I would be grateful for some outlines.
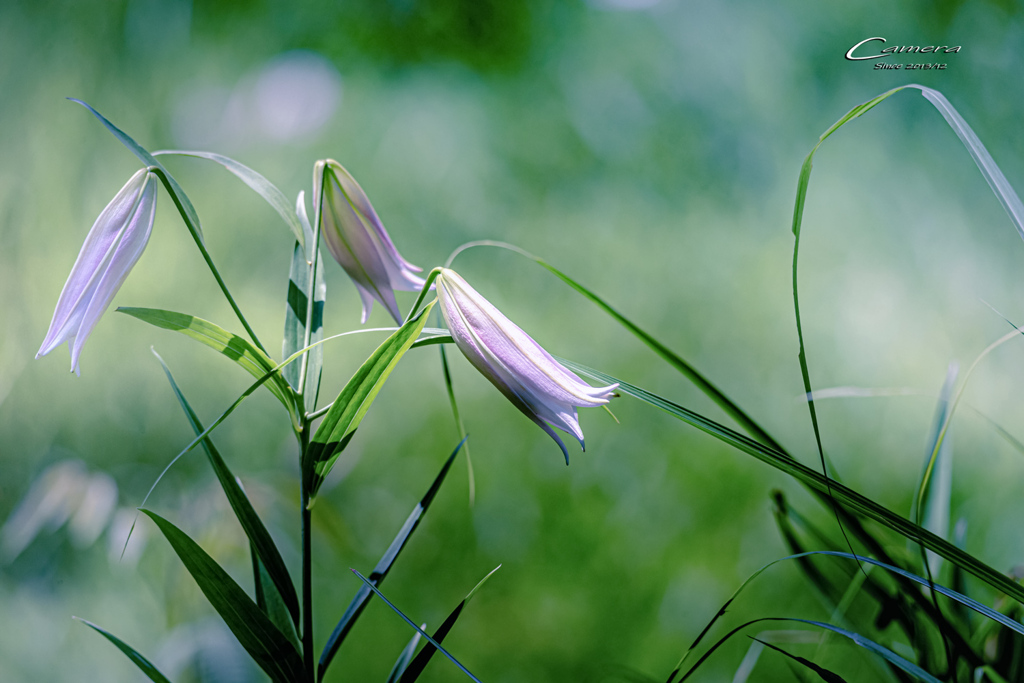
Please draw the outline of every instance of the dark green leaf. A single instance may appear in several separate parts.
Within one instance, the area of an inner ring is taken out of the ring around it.
[[[213,323],[190,315],[159,309],[127,307],[119,307],[117,311],[127,314],[157,327],[182,333],[217,351],[230,359],[258,379],[275,369],[277,364],[263,352],[243,338],[229,332]],[[294,399],[291,389],[279,372],[275,372],[266,382],[267,387],[282,403],[288,410],[294,421],[296,419]]]
[[[84,619],[73,617],[77,620],[95,630],[105,637],[127,656],[149,679],[155,683],[170,683],[170,681],[159,671],[143,656],[131,647],[112,634],[95,624]]]
[[[822,473],[793,460],[788,456],[668,400],[607,374],[564,359],[557,359],[567,367],[599,382],[619,384],[619,391],[659,408],[671,415],[786,473],[816,490],[824,492],[830,488],[836,501],[855,513],[871,518],[907,538],[921,544],[985,582],[1024,604],[1024,588],[993,568],[952,544],[868,498],[832,479],[826,480]]]
[[[318,490],[394,368],[419,335],[433,306],[433,301],[416,316],[404,324],[373,352],[343,388],[314,435],[303,457],[303,475],[306,479],[306,490],[309,494],[311,506]]]
[[[200,151],[162,150],[153,153],[153,157],[164,155],[188,156],[210,160],[221,165],[240,179],[247,185],[265,199],[270,205],[281,217],[299,242],[305,248],[305,239],[301,225],[294,209],[281,191],[272,183],[259,173],[235,160],[225,156],[209,152]]]
[[[265,570],[284,603],[292,619],[294,625],[298,626],[299,614],[298,598],[284,562],[270,535],[249,501],[237,479],[231,472],[209,437],[205,437],[201,442],[213,469],[239,522],[246,534]],[[204,433],[204,427],[179,388],[166,364],[160,356],[154,351],[190,424],[197,435]]]
[[[265,565],[260,559],[254,546],[250,541],[250,550],[253,567],[254,581],[254,587],[258,606],[295,647],[297,651],[301,651],[301,644],[298,637],[296,617],[290,612]]]
[[[352,572],[361,580],[390,608],[401,618],[439,651],[444,655],[472,680],[477,683],[481,683],[478,678],[474,675],[463,665],[421,628],[419,627],[391,602],[365,577],[353,568]]]
[[[299,654],[290,642],[238,585],[217,563],[190,538],[174,525],[153,512],[144,509],[140,510],[155,522],[204,594],[242,646],[275,683],[300,683],[303,679],[303,665]]]
[[[419,524],[447,475],[455,458],[466,439],[464,437],[447,459],[426,493],[412,511],[392,542],[371,573],[369,579],[374,586],[378,586],[383,582],[398,556]],[[340,646],[362,612],[373,593],[368,586],[362,586],[349,605],[327,642],[322,652],[318,667],[318,680],[321,680]]]

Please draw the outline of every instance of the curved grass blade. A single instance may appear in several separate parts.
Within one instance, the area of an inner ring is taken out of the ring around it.
[[[232,309],[255,345],[265,352],[264,348],[235,301],[214,263],[206,247],[198,215],[194,207],[182,188],[166,169],[156,158],[84,101],[73,98],[67,98],[86,108],[123,144],[154,172],[160,178],[176,206],[207,265]]]
[[[830,488],[836,501],[855,513],[871,518],[907,538],[921,544],[1024,605],[1024,588],[996,570],[942,538],[891,511],[887,508],[830,478],[827,482],[823,474],[798,462],[771,448],[712,420],[661,397],[607,374],[577,363],[556,357],[566,367],[600,382],[619,383],[619,392],[632,396],[658,408],[677,418],[786,473],[822,493]]]
[[[131,647],[115,636],[97,625],[84,619],[77,617],[73,618],[98,632],[106,638],[127,656],[149,679],[155,683],[170,683],[170,681],[147,659]]]
[[[432,657],[436,649],[434,643],[440,644],[451,630],[465,607],[475,594],[484,584],[501,566],[501,564],[485,576],[466,596],[456,607],[434,633],[432,639],[417,655],[400,678],[401,683],[414,683],[418,678]]]
[[[374,586],[378,586],[383,582],[398,556],[418,526],[444,481],[459,450],[465,445],[465,436],[446,460],[427,492],[414,508],[394,539],[369,576],[369,580]],[[373,593],[368,587],[362,586],[353,599],[333,631],[322,652],[318,667],[318,680],[322,680],[340,646],[362,612]]]
[[[799,246],[802,220],[814,155],[823,142],[845,124],[867,112],[892,95],[908,87],[920,90],[926,99],[934,105],[964,144],[1020,234],[1024,239],[1024,210],[1018,197],[986,149],[965,121],[942,94],[935,90],[914,84],[910,84],[889,90],[853,108],[819,137],[818,141],[806,157],[799,176],[792,225],[794,236],[794,247],[792,273],[794,307],[799,348],[798,356],[805,391],[809,398],[808,406],[816,443],[822,463],[823,474],[827,475],[819,426],[815,409],[800,315],[798,277]]]
[[[303,456],[302,471],[306,481],[305,489],[309,494],[309,507],[315,503],[315,495],[392,371],[419,335],[434,304],[432,301],[417,315],[404,324],[377,348],[355,373],[342,390],[319,426]]]
[[[292,206],[283,193],[272,183],[258,172],[231,158],[215,153],[200,151],[176,150],[162,150],[151,153],[153,157],[165,155],[187,156],[209,160],[219,164],[240,179],[248,186],[266,200],[269,205],[278,213],[295,236],[297,241],[305,248],[305,237],[299,220]]]
[[[803,623],[814,626],[845,636],[858,645],[883,658],[889,663],[895,666],[923,683],[941,683],[941,681],[918,666],[901,657],[890,650],[859,634],[822,622],[797,618],[777,617],[762,617],[744,623],[730,631],[705,652],[697,663],[679,679],[679,683],[688,679],[713,653],[733,636],[749,626],[759,623],[768,622],[794,622]]]
[[[763,646],[767,647],[780,653],[807,668],[817,674],[820,678],[828,683],[847,683],[846,680],[839,675],[804,658],[794,655],[779,647],[768,642],[754,637],[750,638]]]
[[[232,360],[256,378],[261,378],[276,368],[277,364],[262,351],[240,336],[230,333],[213,323],[194,316],[160,309],[129,307],[120,307],[116,310],[160,328],[182,333],[213,349]],[[280,373],[274,373],[267,383],[267,387],[274,396],[278,398],[288,411],[293,423],[297,425],[298,417],[293,392]]]
[[[272,538],[234,476],[208,436],[201,441],[211,465],[238,520],[250,542],[258,562],[257,570],[263,567],[285,606],[296,629],[299,622],[299,604],[297,594],[285,564]],[[204,433],[204,427],[179,388],[164,360],[154,351],[190,424],[197,435]],[[255,575],[258,581],[260,574],[258,570]]]
[[[414,654],[421,637],[417,631],[403,650],[388,676],[386,683],[397,683],[409,664]],[[421,624],[419,628],[425,629],[426,624]]]
[[[914,88],[920,90],[925,98],[938,110],[963,143],[1020,234],[1024,239],[1024,206],[989,153],[963,118],[940,92],[917,84],[909,84],[885,92],[853,108],[820,136],[818,141],[806,157],[799,176],[792,225],[794,244],[792,275],[794,308],[799,348],[798,357],[815,439],[827,484],[828,479],[819,426],[815,409],[800,315],[798,277],[799,248],[803,214],[814,155],[823,142],[845,124],[870,110],[892,95],[906,88]]]
[[[246,651],[275,683],[300,683],[303,679],[302,660],[292,644],[226,572],[188,536],[171,523],[151,511],[144,509],[140,510],[155,522],[204,594]]]
[[[419,627],[403,613],[392,603],[365,577],[353,568],[351,571],[361,580],[390,608],[401,618],[454,664],[472,680],[477,683],[481,683],[478,678],[474,675],[463,665],[421,628]]]

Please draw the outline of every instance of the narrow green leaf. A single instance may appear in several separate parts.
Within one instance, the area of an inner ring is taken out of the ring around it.
[[[229,332],[213,323],[191,315],[159,309],[128,307],[120,307],[116,310],[160,328],[180,332],[219,352],[236,363],[256,378],[261,378],[276,368],[277,364],[264,353],[242,337]],[[291,389],[280,373],[274,373],[266,383],[267,388],[288,410],[293,421],[297,419],[295,403]]]
[[[369,580],[374,586],[378,586],[383,582],[398,556],[418,526],[446,477],[456,456],[465,443],[464,437],[446,460],[427,492],[413,509],[403,525],[369,576]],[[349,605],[327,642],[322,652],[318,667],[318,680],[322,680],[326,671],[347,635],[361,614],[373,593],[367,586],[362,586]]]
[[[391,602],[365,577],[353,568],[352,572],[361,580],[390,608],[401,618],[454,664],[472,680],[477,683],[481,683],[478,678],[474,675],[452,655],[421,628],[419,627]]]
[[[397,683],[408,666],[410,661],[421,638],[420,633],[416,632],[403,650],[388,676],[386,683]],[[425,628],[425,624],[421,624],[420,628]]]
[[[414,683],[418,678],[436,651],[435,643],[440,644],[454,626],[465,607],[475,594],[484,584],[500,567],[500,565],[485,576],[465,597],[448,616],[433,634],[431,642],[425,645],[400,678],[401,683]]]
[[[311,505],[318,490],[394,368],[419,335],[434,304],[432,301],[416,316],[404,324],[382,344],[374,352],[355,373],[339,394],[314,435],[303,457],[303,475],[306,479]]]
[[[140,510],[155,522],[204,594],[246,651],[275,683],[300,683],[303,679],[302,660],[295,648],[243,590],[201,547],[174,525],[153,512],[144,509]]]
[[[98,632],[106,638],[127,656],[149,679],[155,683],[170,683],[170,681],[147,659],[131,647],[109,632],[95,624],[84,619],[73,617],[75,619]]]
[[[632,396],[658,408],[677,418],[786,473],[816,490],[824,492],[830,487],[836,501],[855,513],[871,518],[907,538],[919,543],[1024,605],[1024,588],[990,566],[938,536],[870,499],[830,478],[826,481],[821,472],[808,467],[773,449],[729,428],[670,401],[612,376],[577,363],[555,357],[567,367],[600,382],[619,383],[619,392]]]
[[[323,339],[323,317],[326,289],[323,272],[323,260],[318,246],[315,270],[315,282],[313,310],[308,311],[311,264],[300,244],[296,243],[294,247],[288,289],[283,347],[283,357],[287,358],[305,346],[307,316],[311,314],[311,329],[308,344],[313,344]],[[301,387],[305,398],[306,411],[313,411],[317,402],[323,359],[322,345],[309,350],[306,365],[306,383],[300,382],[302,363],[296,363],[286,367],[284,374],[286,380],[297,392]],[[297,202],[297,212],[308,239],[307,249],[313,250],[316,240],[312,236],[312,231],[305,213],[304,196],[301,192]]]
[[[752,639],[764,646],[776,651],[793,660],[817,674],[820,678],[828,683],[847,683],[846,680],[839,675],[804,658],[792,654],[783,649],[753,636]]]
[[[226,464],[209,437],[204,437],[202,444],[211,465],[239,522],[250,541],[260,563],[264,568],[291,617],[293,623],[297,628],[299,621],[299,607],[298,598],[286,566],[272,538],[251,504],[238,481]],[[154,351],[191,426],[197,435],[204,433],[204,427],[184,396],[163,359]]]
[[[163,155],[187,156],[205,159],[219,164],[243,181],[248,186],[264,198],[267,202],[281,217],[292,232],[299,243],[305,247],[305,240],[301,224],[292,206],[283,193],[272,183],[258,172],[231,158],[215,153],[200,151],[170,150],[162,150],[151,153],[154,158]]]

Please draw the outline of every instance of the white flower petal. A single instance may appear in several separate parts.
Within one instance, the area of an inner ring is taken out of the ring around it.
[[[556,427],[573,435],[584,446],[583,434],[578,422],[577,407],[588,407],[606,404],[618,385],[592,387],[559,363],[530,337],[479,294],[454,271],[443,269],[437,279],[440,308],[455,343],[471,363],[522,412],[547,432],[556,441],[568,460],[568,453],[562,441],[550,427]]]

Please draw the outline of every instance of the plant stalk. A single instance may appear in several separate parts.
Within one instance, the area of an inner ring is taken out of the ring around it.
[[[300,477],[301,504],[302,552],[303,563],[302,570],[302,653],[306,683],[315,683],[315,658],[313,632],[312,599],[311,514],[309,507],[309,493],[306,487],[305,477]],[[309,433],[310,425],[306,421],[299,436],[303,458],[309,446]]]

